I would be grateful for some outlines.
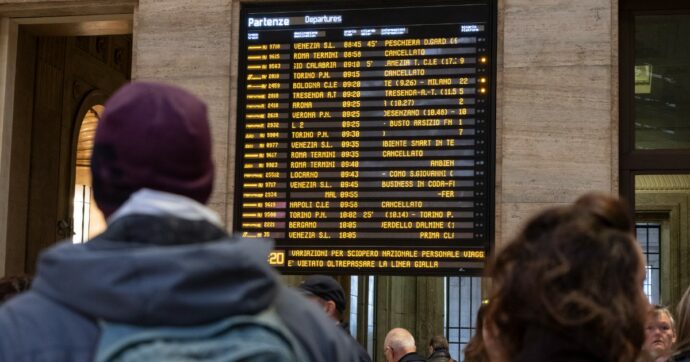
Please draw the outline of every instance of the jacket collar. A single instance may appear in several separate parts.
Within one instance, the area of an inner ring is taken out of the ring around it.
[[[411,352],[403,356],[399,361],[400,362],[426,362],[426,359],[415,352]]]
[[[149,189],[141,189],[131,195],[129,199],[108,219],[108,225],[125,216],[136,214],[154,216],[169,216],[183,219],[199,221],[207,221],[219,227],[222,227],[222,223],[217,213],[193,199],[180,195]]]
[[[442,348],[438,348],[434,350],[430,357],[430,358],[435,357],[446,357],[450,358],[450,354],[448,349]]]

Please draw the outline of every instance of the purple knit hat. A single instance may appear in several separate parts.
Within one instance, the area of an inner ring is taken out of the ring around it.
[[[133,193],[143,187],[185,196],[206,204],[212,190],[214,169],[211,154],[211,141],[206,106],[200,99],[188,92],[177,87],[155,83],[135,82],[123,86],[106,102],[104,112],[97,126],[91,163],[94,197],[99,208],[108,217],[120,207]]]

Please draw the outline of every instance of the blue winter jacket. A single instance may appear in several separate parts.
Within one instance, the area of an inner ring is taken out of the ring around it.
[[[266,240],[231,238],[220,227],[206,220],[193,220],[166,215],[150,215],[133,213],[121,217],[110,224],[104,233],[85,244],[75,245],[66,242],[46,250],[39,259],[37,275],[31,290],[12,299],[0,308],[0,361],[15,362],[32,361],[69,362],[92,361],[99,336],[98,320],[149,326],[178,326],[204,324],[238,314],[253,314],[273,305],[313,361],[357,361],[357,355],[350,338],[313,304],[282,284],[278,276],[266,262],[272,243]]]

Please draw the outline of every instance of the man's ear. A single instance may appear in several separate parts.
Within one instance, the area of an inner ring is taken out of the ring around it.
[[[324,309],[326,313],[330,316],[335,316],[336,314],[336,305],[334,301],[328,300],[330,301],[325,301],[324,305]]]

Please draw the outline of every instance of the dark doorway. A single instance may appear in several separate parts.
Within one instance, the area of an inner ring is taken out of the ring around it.
[[[73,216],[78,144],[82,122],[97,105],[102,105],[112,93],[131,78],[132,34],[88,36],[55,36],[55,29],[41,27],[19,26],[15,83],[14,119],[12,129],[11,171],[9,200],[7,273],[33,273],[39,252],[59,240],[71,238],[75,229]]]

